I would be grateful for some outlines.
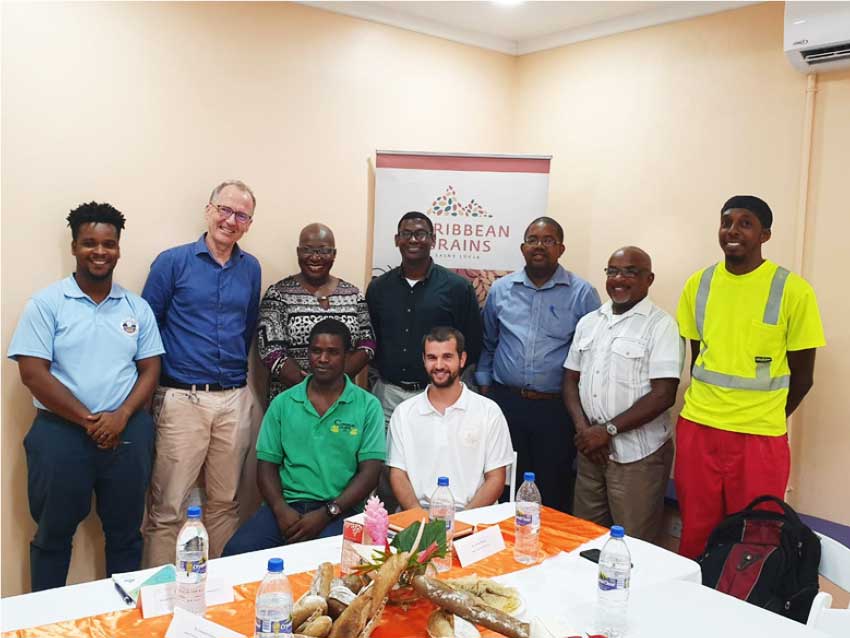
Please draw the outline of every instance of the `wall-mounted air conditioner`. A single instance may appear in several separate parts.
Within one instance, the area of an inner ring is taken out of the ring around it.
[[[850,68],[850,2],[795,2],[785,2],[784,50],[794,67],[805,73],[820,73],[843,68]]]

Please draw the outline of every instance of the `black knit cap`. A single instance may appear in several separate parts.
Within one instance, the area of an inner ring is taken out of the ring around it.
[[[736,195],[727,200],[721,210],[721,215],[731,209],[744,209],[749,211],[755,215],[759,220],[764,229],[770,229],[772,225],[773,217],[772,211],[766,202],[756,196],[748,195]]]

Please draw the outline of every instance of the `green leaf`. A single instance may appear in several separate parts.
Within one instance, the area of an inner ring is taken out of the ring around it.
[[[436,542],[439,548],[436,555],[444,558],[446,551],[446,533],[445,522],[440,520],[435,520],[426,523],[422,538],[417,549],[417,553],[426,549],[431,543]],[[415,541],[419,530],[420,522],[416,522],[398,533],[394,538],[391,545],[401,551],[410,551]]]

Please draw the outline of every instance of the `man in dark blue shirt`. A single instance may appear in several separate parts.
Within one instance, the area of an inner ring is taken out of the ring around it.
[[[236,243],[251,227],[256,201],[250,187],[239,181],[227,181],[214,188],[205,210],[208,229],[196,242],[165,250],[154,261],[142,294],[154,311],[166,350],[159,387],[154,397],[153,414],[156,421],[156,456],[152,477],[148,526],[146,530],[145,565],[150,566],[173,562],[176,536],[184,519],[184,506],[199,475],[203,472],[207,499],[204,519],[210,538],[210,557],[217,557],[238,526],[237,490],[244,461],[251,442],[251,432],[262,416],[246,383],[249,349],[258,314],[262,270],[256,258],[242,250]]]

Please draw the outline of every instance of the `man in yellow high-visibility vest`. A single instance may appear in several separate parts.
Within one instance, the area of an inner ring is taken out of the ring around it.
[[[767,203],[755,196],[734,196],[722,206],[718,240],[726,259],[693,274],[686,283],[676,312],[681,336],[691,341],[692,360],[691,381],[677,426],[674,478],[682,516],[681,554],[694,558],[703,551],[711,530],[727,515],[744,508],[754,498],[766,493],[783,499],[790,469],[786,421],[812,386],[816,348],[826,345],[815,293],[803,278],[762,257],[762,244],[770,239],[773,216]]]

